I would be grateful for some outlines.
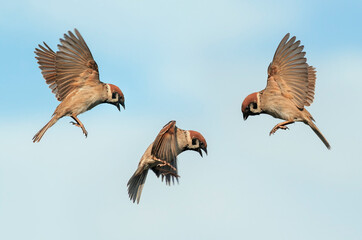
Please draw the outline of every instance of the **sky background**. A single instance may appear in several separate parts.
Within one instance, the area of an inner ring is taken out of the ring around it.
[[[45,1],[3,1],[0,10],[0,83],[0,240],[147,239],[260,239],[279,240],[362,239],[362,150],[361,105],[362,30],[362,1],[337,1],[154,1]],[[70,117],[63,118],[48,131],[40,143],[32,144],[32,136],[48,122],[58,103],[43,79],[34,56],[34,48],[44,40],[54,50],[65,32],[75,28],[81,32],[99,66],[101,81],[115,84],[122,89],[126,100],[126,110],[120,113],[113,105],[103,104],[84,114],[79,116],[89,133],[88,138],[84,137],[80,129],[69,124]],[[266,115],[251,117],[244,122],[240,109],[242,100],[250,93],[261,90],[266,86],[266,70],[281,39],[288,32],[297,37],[305,47],[309,64],[317,69],[316,97],[313,104],[308,109],[316,120],[317,125],[332,145],[331,152],[327,149],[310,128],[302,123],[293,124],[288,131],[278,131],[273,137],[268,135],[273,126],[282,121]],[[207,140],[209,155],[202,158],[195,152],[184,152],[179,157],[180,184],[168,187],[150,171],[139,205],[133,204],[128,198],[126,183],[136,169],[140,158],[163,126],[170,120],[176,120],[179,128],[200,131]]]

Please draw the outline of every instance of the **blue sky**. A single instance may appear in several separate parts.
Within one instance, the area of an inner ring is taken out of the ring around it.
[[[38,1],[9,1],[2,3],[0,18],[1,79],[0,104],[0,239],[91,239],[279,239],[362,239],[362,174],[360,111],[361,96],[362,36],[360,29],[362,5],[360,1],[339,2],[331,1],[253,1],[71,1],[65,0],[60,2]],[[126,110],[120,113],[111,105],[101,105],[79,117],[89,132],[88,139],[84,138],[81,131],[69,124],[70,118],[63,118],[47,132],[39,144],[32,144],[32,136],[47,122],[58,103],[43,79],[34,57],[34,48],[43,41],[54,49],[65,32],[75,28],[81,32],[99,66],[101,80],[119,86],[125,94]],[[329,152],[309,127],[301,123],[291,125],[289,131],[280,131],[270,138],[268,133],[280,120],[267,116],[251,117],[245,122],[240,111],[241,101],[250,93],[263,89],[266,84],[266,69],[280,40],[288,32],[300,39],[307,53],[308,63],[317,68],[316,100],[308,109],[316,119],[317,124],[333,148]],[[168,187],[150,172],[139,205],[129,202],[126,183],[135,170],[142,155],[164,124],[175,119],[179,128],[197,130],[204,135],[208,143],[209,156],[202,158],[192,151],[179,155],[180,184]]]

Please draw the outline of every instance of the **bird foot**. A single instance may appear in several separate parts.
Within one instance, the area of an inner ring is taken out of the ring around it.
[[[84,129],[82,127],[82,130],[86,138],[87,138],[88,132]]]
[[[82,127],[77,123],[72,121],[70,123],[78,127]]]
[[[279,125],[276,126],[271,130],[269,135],[271,135],[275,133],[278,129],[282,129],[285,130],[290,129],[288,127],[284,126],[277,126]]]
[[[81,128],[85,136],[87,137],[88,133],[84,127],[79,124],[75,122],[71,121],[70,123],[76,126]]]
[[[160,167],[169,166],[172,170],[176,171],[178,170],[169,163],[163,160],[155,158],[155,160],[156,160],[162,163],[163,164],[159,164],[156,166]]]

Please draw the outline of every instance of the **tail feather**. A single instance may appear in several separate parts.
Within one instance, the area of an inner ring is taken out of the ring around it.
[[[127,184],[128,188],[128,192],[130,199],[134,202],[138,201],[137,202],[137,204],[139,203],[141,195],[145,182],[148,173],[148,169],[146,170],[142,170],[142,172],[140,172],[137,170],[130,179]]]
[[[331,149],[331,147],[327,140],[326,139],[317,127],[312,121],[308,121],[307,123],[312,129],[325,145],[328,149]]]
[[[40,130],[36,133],[32,140],[33,140],[34,144],[36,142],[39,142],[47,130],[57,122],[58,118],[59,117],[53,116],[51,120]]]

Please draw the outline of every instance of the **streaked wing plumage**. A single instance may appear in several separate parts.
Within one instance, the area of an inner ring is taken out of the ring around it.
[[[98,66],[94,60],[90,51],[87,45],[76,28],[74,31],[76,35],[69,31],[68,34],[64,34],[64,39],[60,39],[61,44],[57,45],[59,50],[55,53],[44,43],[47,49],[39,45],[42,50],[36,49],[35,52],[43,75],[46,80],[46,82],[55,94],[57,99],[61,101],[73,91],[80,88],[85,85],[88,84],[100,83],[99,78]]]
[[[54,51],[44,42],[43,41],[44,46],[40,45],[38,45],[40,49],[36,48],[35,50],[36,58],[38,61],[39,67],[44,78],[49,86],[49,87],[56,96],[57,94],[56,73],[56,55]]]
[[[169,166],[159,166],[152,170],[156,173],[157,176],[161,175],[165,176],[166,184],[170,184],[171,180],[174,182],[174,179],[177,175],[177,147],[176,132],[177,130],[175,121],[171,121],[163,127],[154,141],[151,153],[153,156],[170,164],[174,169]],[[173,173],[171,174],[162,174],[163,173]]]
[[[296,37],[289,38],[289,32],[281,41],[275,53],[273,60],[268,68],[268,82],[265,91],[268,91],[270,87],[275,88],[274,80],[280,89],[282,95],[292,100],[298,108],[303,109],[304,105],[309,104],[313,101],[314,84],[313,83],[309,84],[308,78],[314,78],[314,82],[315,84],[315,72],[308,74],[308,64],[306,63],[305,52],[303,52],[304,46],[300,45],[300,41],[295,41]]]
[[[313,103],[315,91],[316,73],[316,71],[314,67],[310,66],[308,68],[308,86],[307,97],[304,104],[305,106],[309,106]]]
[[[176,179],[177,184],[178,182],[178,175],[177,166],[177,162],[176,160],[169,164],[174,168],[170,168],[172,167],[166,165],[164,166],[157,166],[151,169],[156,175],[157,177],[161,176],[162,182],[165,178],[166,185],[171,185],[171,181],[174,185]],[[172,169],[175,168],[176,170]]]

